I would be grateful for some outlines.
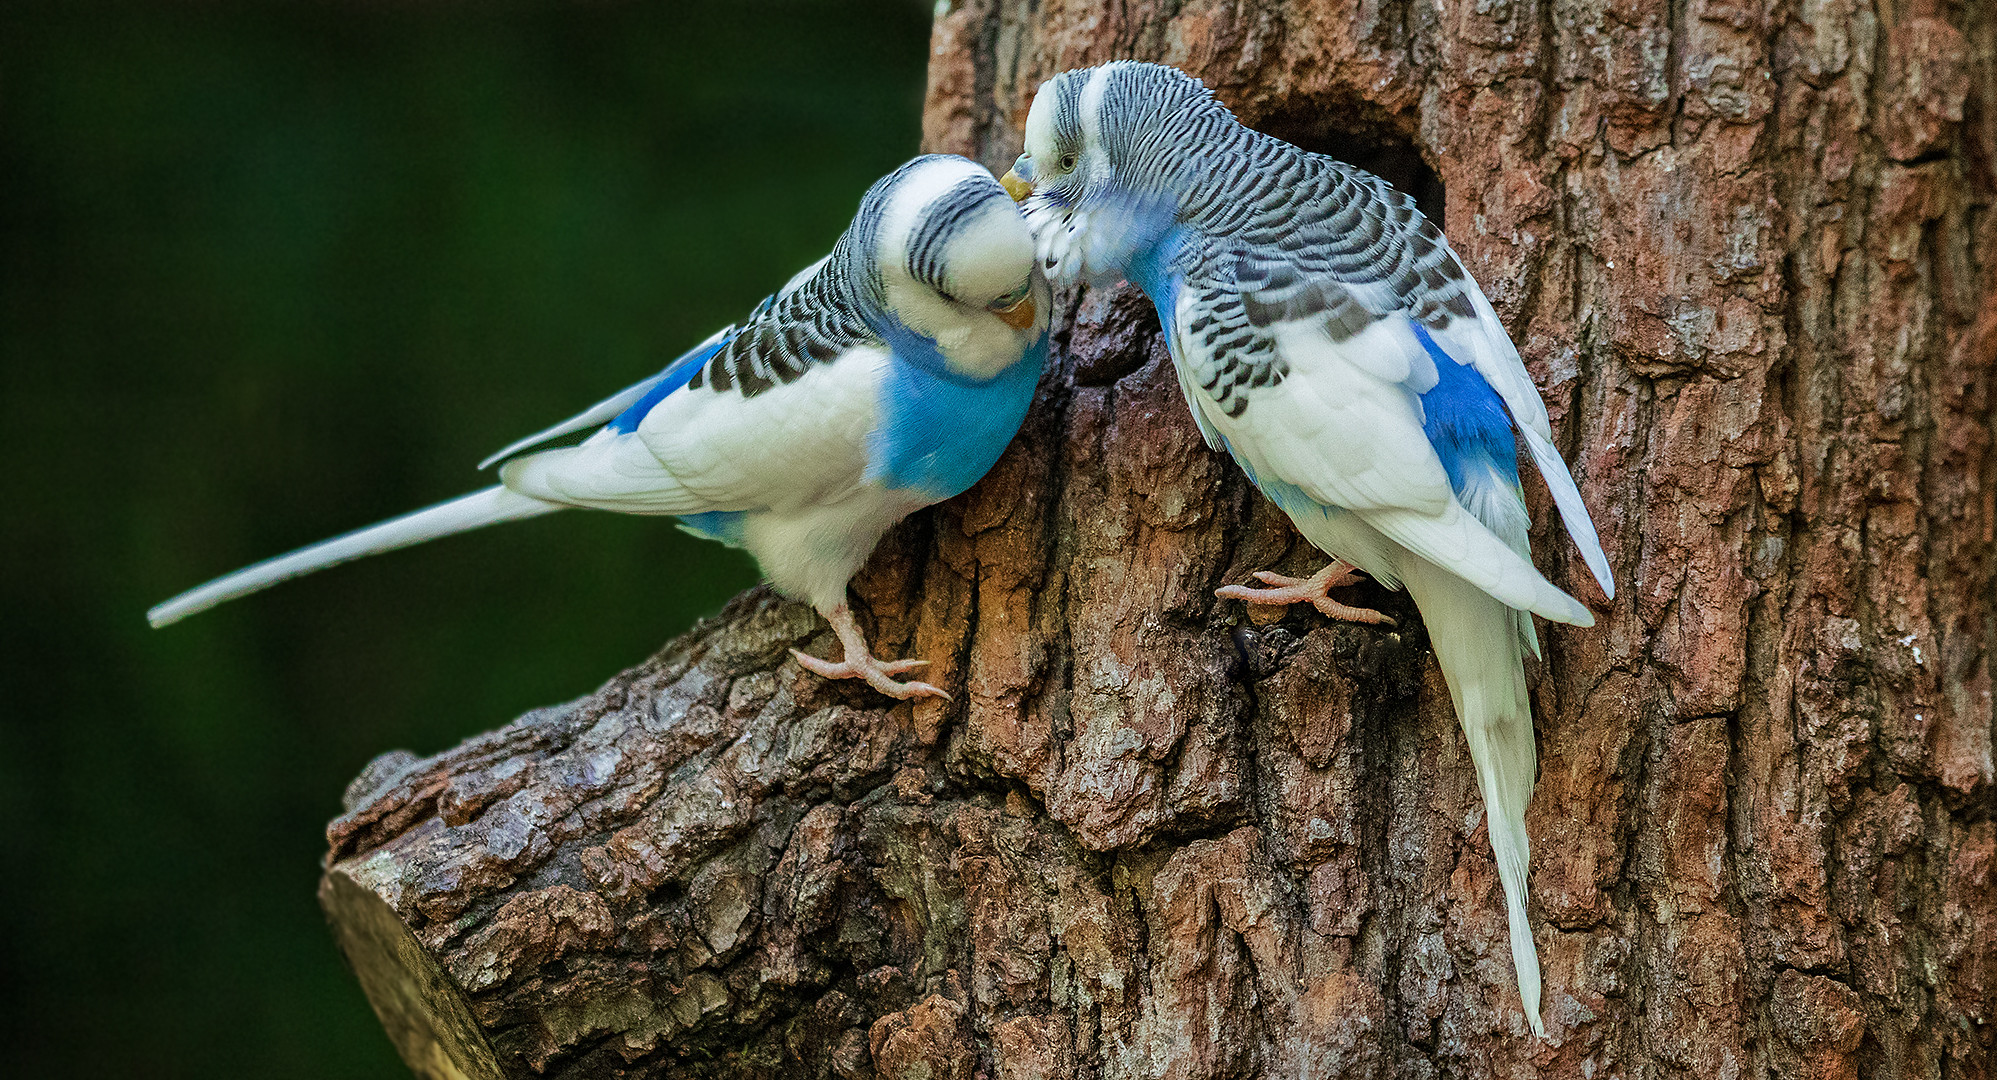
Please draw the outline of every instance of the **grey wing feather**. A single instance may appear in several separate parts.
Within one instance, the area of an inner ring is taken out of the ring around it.
[[[813,366],[829,362],[857,345],[879,343],[864,314],[864,299],[837,259],[830,257],[804,270],[762,306],[742,328],[688,383],[691,388],[736,393],[751,399],[777,386],[792,383]]]
[[[1252,389],[1278,384],[1288,373],[1288,365],[1276,351],[1274,338],[1265,326],[1257,326],[1247,311],[1248,300],[1235,283],[1231,267],[1238,264],[1239,254],[1210,251],[1209,273],[1197,277],[1189,275],[1178,333],[1183,340],[1182,385],[1191,401],[1194,387],[1222,413],[1236,418],[1246,409]]]
[[[1289,181],[1273,186],[1237,239],[1255,258],[1238,272],[1244,293],[1252,297],[1262,324],[1322,315],[1335,340],[1346,340],[1380,317],[1399,312],[1436,328],[1455,318],[1475,319],[1479,313],[1468,292],[1476,288],[1434,223],[1419,213],[1413,199],[1375,176],[1341,162],[1315,155],[1294,160]]]
[[[1294,157],[1243,172],[1242,190],[1232,191],[1223,217],[1201,222],[1206,240],[1182,250],[1177,264],[1190,293],[1185,308],[1188,355],[1201,357],[1191,376],[1222,411],[1239,416],[1256,388],[1278,385],[1289,371],[1275,343],[1275,328],[1316,323],[1334,344],[1346,342],[1381,319],[1400,312],[1434,326],[1477,311],[1463,291],[1474,287],[1434,226],[1419,214],[1410,198],[1363,171],[1326,157],[1301,155],[1286,147]]]

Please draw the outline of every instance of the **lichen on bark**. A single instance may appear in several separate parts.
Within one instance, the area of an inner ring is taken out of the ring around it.
[[[1532,809],[1534,924],[1546,971],[1548,1040],[1529,1038],[1512,990],[1501,897],[1450,701],[1404,597],[1362,589],[1400,628],[1335,626],[1306,611],[1258,626],[1211,593],[1261,567],[1308,571],[1319,559],[1192,428],[1146,302],[1126,287],[1068,297],[1051,369],[1021,437],[979,487],[897,529],[853,588],[882,651],[928,657],[954,701],[898,704],[799,672],[786,648],[831,646],[809,610],[756,591],[588,698],[531,714],[434,758],[387,757],[358,782],[330,834],[325,904],[404,1058],[423,1075],[788,1077],[1991,1076],[1997,1047],[1997,824],[1992,812],[1993,467],[1990,386],[1997,332],[1997,21],[1987,5],[1628,0],[1190,2],[1154,5],[968,0],[938,14],[925,143],[1003,166],[1039,79],[1122,55],[1171,62],[1202,77],[1252,125],[1439,187],[1445,227],[1510,328],[1541,388],[1623,588],[1592,629],[1550,628],[1534,690],[1543,766]],[[1553,578],[1596,600],[1535,488],[1536,551]]]

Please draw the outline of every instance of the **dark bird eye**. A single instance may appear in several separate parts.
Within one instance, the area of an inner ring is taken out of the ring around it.
[[[1077,165],[1077,158],[1075,154],[1071,152],[1062,155],[1059,161],[1059,166],[1062,171],[1070,171]]]

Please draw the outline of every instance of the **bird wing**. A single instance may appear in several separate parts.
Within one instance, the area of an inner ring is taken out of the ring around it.
[[[1434,519],[1420,533],[1443,529],[1435,554],[1477,548],[1446,503],[1457,503],[1450,446],[1439,449],[1428,437],[1432,409],[1449,407],[1454,394],[1426,398],[1451,371],[1437,363],[1465,367],[1499,399],[1552,491],[1570,534],[1605,591],[1614,595],[1607,562],[1576,486],[1551,441],[1544,404],[1495,313],[1438,231],[1405,196],[1371,175],[1328,158],[1309,154],[1283,184],[1273,184],[1227,236],[1188,235],[1172,263],[1181,280],[1175,348],[1184,356],[1182,382],[1198,394],[1208,419],[1243,457],[1252,442],[1275,478],[1294,483],[1319,502],[1362,512],[1401,512]],[[1421,535],[1395,539],[1428,557]],[[1251,425],[1238,422],[1251,410],[1264,415]],[[1280,431],[1273,442],[1257,433]]]
[[[1265,491],[1300,494],[1316,505],[1352,511],[1378,533],[1512,606],[1566,622],[1591,623],[1587,609],[1546,581],[1526,557],[1463,505],[1443,455],[1426,430],[1422,392],[1438,385],[1437,362],[1420,337],[1419,325],[1404,312],[1371,313],[1386,290],[1381,282],[1343,281],[1320,272],[1309,276],[1277,253],[1251,251],[1224,241],[1179,264],[1190,268],[1178,293],[1175,335],[1196,407]],[[1479,486],[1508,482],[1500,467],[1474,479]]]
[[[1283,363],[1303,363],[1313,381],[1335,393],[1354,392],[1353,377],[1396,383],[1418,396],[1436,388],[1438,355],[1469,367],[1502,400],[1596,581],[1614,598],[1616,586],[1587,508],[1553,440],[1544,402],[1498,315],[1437,228],[1415,208],[1413,200],[1364,170],[1312,154],[1298,157],[1283,183],[1268,185],[1224,240],[1208,240],[1201,260],[1175,260],[1191,276],[1208,267],[1189,328],[1206,314],[1208,336],[1237,346],[1219,348],[1197,379],[1214,382],[1214,399],[1222,411],[1247,407],[1240,400],[1280,381]],[[1432,472],[1425,481],[1394,474],[1399,500],[1435,496]],[[1393,461],[1413,445],[1404,441],[1379,446],[1363,461]],[[1343,497],[1381,497],[1364,468]],[[1336,355],[1355,371],[1324,374],[1325,355]],[[1380,388],[1370,384],[1351,406],[1378,405]],[[1419,402],[1415,404],[1416,430],[1427,420]],[[1279,340],[1295,340],[1276,362]]]
[[[645,408],[684,385],[698,369],[724,347],[740,328],[731,324],[717,332],[667,365],[662,371],[603,400],[564,421],[513,442],[480,462],[478,468],[482,470],[496,463],[563,436],[620,420],[633,410]]]
[[[677,375],[679,385],[666,393],[655,387],[583,444],[514,460],[501,474],[507,486],[550,501],[636,513],[675,514],[774,509],[842,499],[864,480],[867,460],[866,441],[877,415],[877,389],[888,351],[854,310],[809,280],[789,285],[700,363]]]
[[[731,341],[743,325],[756,322],[782,300],[818,275],[832,256],[826,255],[797,273],[777,292],[758,303],[745,323],[728,325],[674,360],[657,374],[626,389],[557,424],[515,441],[478,464],[481,470],[507,458],[566,435],[606,424],[627,421],[627,429],[662,399],[682,386],[705,364]]]

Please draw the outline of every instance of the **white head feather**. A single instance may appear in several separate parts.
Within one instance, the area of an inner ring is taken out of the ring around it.
[[[873,266],[888,312],[913,331],[934,340],[947,365],[956,375],[985,380],[1010,367],[1045,329],[1050,296],[1036,268],[1033,236],[1012,200],[990,173],[965,158],[938,155],[917,159],[884,183],[872,248]]]

